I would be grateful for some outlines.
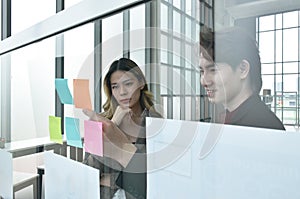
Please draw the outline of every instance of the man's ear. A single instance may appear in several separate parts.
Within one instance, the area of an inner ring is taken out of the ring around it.
[[[246,79],[249,73],[250,69],[250,65],[248,61],[244,59],[244,61],[243,59],[239,66],[240,75],[241,79]]]

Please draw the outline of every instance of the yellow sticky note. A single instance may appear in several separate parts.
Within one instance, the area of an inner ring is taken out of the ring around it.
[[[61,144],[63,144],[62,136],[61,125],[61,119],[60,117],[50,116],[49,117],[49,125],[50,139],[51,141]]]

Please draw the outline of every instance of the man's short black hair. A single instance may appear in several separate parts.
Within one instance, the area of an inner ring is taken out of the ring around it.
[[[261,63],[260,59],[259,52],[255,38],[248,34],[244,29],[237,27],[231,27],[220,30],[214,32],[210,29],[203,27],[200,33],[200,45],[204,48],[206,52],[206,56],[209,55],[214,62],[219,63],[226,63],[230,65],[235,70],[239,64],[241,64],[242,60],[247,60],[250,65],[250,70],[249,75],[252,88],[253,92],[259,94],[262,86],[261,69]]]

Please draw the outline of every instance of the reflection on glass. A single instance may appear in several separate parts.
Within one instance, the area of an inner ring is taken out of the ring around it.
[[[168,69],[165,65],[161,65],[160,70],[160,81],[161,79],[160,86],[160,91],[162,95],[167,95],[168,93],[168,83],[167,85],[168,77],[167,79],[168,75],[168,70],[166,69]]]
[[[183,77],[182,79],[180,72],[180,69],[173,69],[173,80],[172,91],[171,89],[172,94],[179,95],[184,93],[181,93],[181,81],[183,81]],[[181,109],[172,109],[178,111]]]
[[[63,33],[64,41],[64,75],[65,79],[68,79],[68,82],[71,93],[73,93],[73,79],[89,79],[90,96],[92,105],[94,104],[94,53],[94,41],[93,37],[94,31],[94,24],[92,23],[87,24]],[[64,112],[65,116],[86,119],[81,110],[77,109],[73,106],[64,106]],[[83,133],[83,125],[80,125],[82,131]]]
[[[298,21],[298,15],[299,11],[295,11],[291,12],[283,13],[283,28],[286,28],[295,27],[299,26]]]
[[[261,73],[264,74],[274,74],[274,64],[273,63],[271,64],[262,64],[261,67]]]
[[[282,14],[278,14],[274,16],[276,16],[276,29],[281,29],[282,27]]]
[[[166,36],[162,34],[160,40],[161,38],[161,45],[160,49],[161,55],[161,62],[163,63],[167,63],[168,61],[168,40],[167,36]]]
[[[185,93],[188,95],[195,94],[196,92],[191,86],[191,78],[192,80],[191,75],[191,71],[187,70],[186,69],[185,75],[185,79],[184,77],[185,83]]]
[[[180,114],[181,111],[180,106],[180,101],[181,101],[180,97],[173,97],[173,119],[174,119],[180,120],[181,119]]]
[[[274,60],[274,32],[272,31],[270,32],[261,32],[259,38],[259,47],[260,51],[261,61],[263,63],[273,62]]]
[[[283,68],[283,64],[281,63],[276,63],[275,66],[276,74],[282,74]]]
[[[54,115],[55,107],[55,86],[54,82],[55,78],[55,40],[53,37],[12,52],[11,55],[11,140],[14,141],[48,136],[48,128],[49,126],[48,121],[49,115]]]
[[[259,25],[260,31],[273,30],[274,28],[274,15],[269,15],[271,16],[267,16],[261,17],[259,19]]]
[[[162,2],[161,7],[161,14],[160,12],[161,16],[160,19],[161,29],[167,30],[168,28],[168,7],[164,4]]]
[[[192,114],[191,111],[193,107],[191,105],[191,97],[186,97],[185,100],[185,120],[189,120],[193,119],[191,117]]]
[[[283,41],[282,38],[282,30],[276,30],[275,32],[276,42],[275,44],[276,48],[276,52],[275,56],[276,62],[281,62],[282,60],[282,49],[283,51],[282,46]]]
[[[113,60],[123,57],[123,13],[119,13],[119,14],[114,15],[107,18],[103,19],[102,24],[102,69],[103,73],[102,75],[103,77],[106,73],[110,64],[111,64]]]
[[[181,21],[180,14],[178,12],[174,10],[173,15],[173,31],[177,32],[177,34],[181,32]]]
[[[287,63],[283,63],[283,73],[298,73],[298,62],[289,62]]]
[[[64,1],[65,3],[65,9],[66,9],[76,4],[77,4],[83,0],[66,0]]]
[[[130,9],[130,58],[134,60],[140,67],[143,72],[145,72],[145,42],[146,44],[145,37],[145,33],[146,35],[145,28],[145,6],[143,3],[143,5]]]
[[[181,62],[180,64],[181,54],[181,45],[179,40],[174,39],[173,42],[173,64],[177,66],[180,66]]]
[[[2,3],[0,3],[0,16],[2,16]],[[2,34],[2,24],[0,27],[0,34]],[[2,39],[2,36],[1,37]],[[1,110],[1,109],[0,108],[0,110]]]
[[[286,92],[297,92],[298,86],[298,74],[285,74],[283,77],[283,91]]]
[[[297,61],[298,59],[298,54],[299,50],[298,47],[299,43],[298,36],[298,28],[290,28],[292,29],[288,29],[284,30],[283,35],[283,42],[284,40],[283,47],[283,61]]]
[[[39,22],[40,22],[53,15],[55,15],[56,11],[56,1],[50,0],[28,0],[24,1],[11,1],[11,24],[12,22],[11,29],[12,35],[17,33]]]
[[[262,78],[263,78],[263,82],[261,92],[260,94],[263,95],[263,91],[264,89],[268,89],[271,90],[271,95],[274,95],[274,76],[272,75],[263,75]],[[270,105],[273,107],[274,105],[275,104]],[[273,101],[274,103],[274,100]]]
[[[186,18],[186,20],[185,24],[186,22],[185,27],[185,34],[187,35],[185,35],[188,39],[192,39],[192,34],[191,30],[192,32],[191,27],[192,27],[191,24],[191,19],[190,18]]]
[[[180,2],[181,4],[181,0],[173,0],[173,6],[179,9],[181,9]]]
[[[186,7],[186,14],[190,15],[191,17],[192,13],[192,7],[191,0],[186,0],[185,3],[186,3],[185,7],[186,5],[185,9]]]

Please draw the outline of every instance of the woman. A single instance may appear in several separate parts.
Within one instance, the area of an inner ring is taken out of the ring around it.
[[[148,88],[144,75],[136,63],[129,59],[122,58],[112,63],[104,79],[104,92],[108,98],[103,107],[105,112],[98,114],[84,109],[84,113],[89,116],[91,120],[101,121],[103,125],[104,157],[101,157],[86,153],[85,158],[85,163],[96,168],[100,169],[101,177],[100,181],[101,187],[101,198],[113,198],[117,190],[121,193],[119,188],[125,189],[126,198],[146,198],[146,142],[145,117],[162,117],[155,110],[153,106],[153,97]]]

